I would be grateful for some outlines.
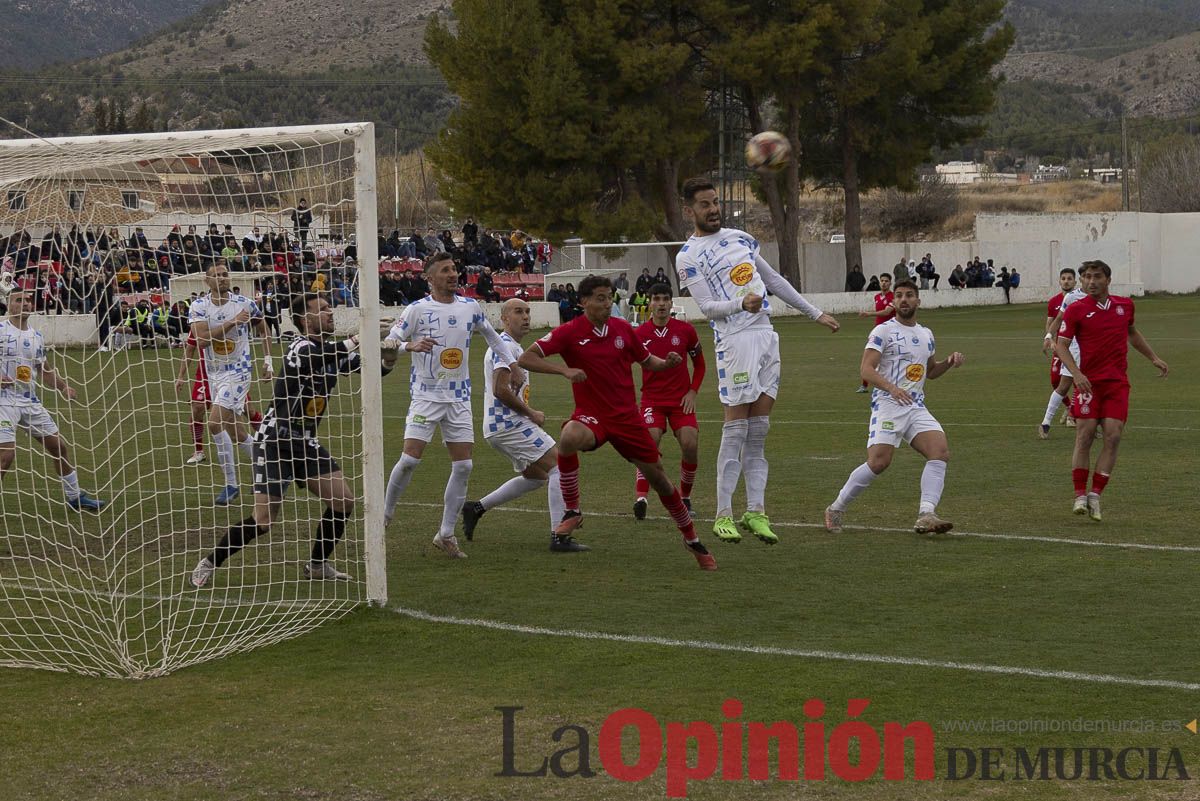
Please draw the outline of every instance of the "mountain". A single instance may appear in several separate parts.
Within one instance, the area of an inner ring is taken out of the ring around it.
[[[4,53],[4,66],[30,69],[61,61],[73,61],[111,52],[129,44],[138,38],[196,12],[209,0],[0,0],[0,18],[5,22],[0,28],[0,52]]]
[[[346,0],[333,4],[326,0],[221,0],[129,47],[99,60],[101,65],[129,74],[150,75],[181,68],[195,71],[218,70],[222,67],[252,67],[292,73],[321,72],[336,67],[362,67],[387,60],[403,64],[428,65],[423,49],[424,26],[432,14],[449,12],[451,0]]]
[[[1085,57],[1100,59],[1160,42],[1200,28],[1200,4],[1192,0],[1010,0],[1005,13],[1016,29],[1018,37],[1013,52],[1048,51],[1070,51]]]
[[[1101,60],[1093,60],[1077,54],[1036,52],[1011,54],[999,67],[1010,82],[1045,81],[1063,86],[1090,110],[1093,116],[1108,117],[1119,116],[1122,110],[1128,115],[1167,118],[1190,114],[1200,109],[1200,32],[1194,32],[1145,47],[1129,51]]]

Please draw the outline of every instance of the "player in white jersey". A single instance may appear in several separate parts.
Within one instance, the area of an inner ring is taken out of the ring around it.
[[[873,387],[866,462],[853,471],[836,499],[825,511],[825,528],[834,533],[841,533],[843,515],[849,503],[890,465],[895,449],[902,443],[908,443],[927,460],[922,474],[919,511],[914,530],[919,533],[943,533],[951,530],[953,524],[936,516],[936,508],[942,495],[949,452],[945,432],[925,406],[925,383],[964,363],[963,354],[954,352],[944,361],[937,361],[934,335],[928,328],[916,323],[915,316],[920,305],[919,290],[914,282],[905,279],[895,286],[895,318],[875,327],[869,335],[860,366],[861,377]]]
[[[224,259],[218,259],[207,271],[206,282],[211,292],[192,303],[189,313],[190,330],[204,353],[204,363],[211,391],[209,425],[224,480],[224,487],[215,500],[215,505],[226,506],[239,496],[235,440],[248,458],[252,458],[253,440],[243,427],[239,433],[238,421],[245,409],[253,374],[253,359],[250,332],[252,325],[263,339],[264,355],[262,379],[269,382],[273,377],[270,334],[261,311],[253,300],[231,292],[231,278]]]
[[[425,264],[425,274],[431,288],[431,295],[408,306],[387,337],[413,354],[410,377],[411,402],[407,416],[403,452],[390,473],[385,500],[385,522],[390,525],[396,507],[437,428],[451,458],[451,475],[445,489],[443,519],[433,544],[452,558],[465,558],[454,534],[457,517],[464,504],[472,466],[473,432],[469,351],[472,335],[480,332],[495,351],[505,352],[505,345],[476,300],[455,295],[459,280],[452,255],[443,252],[430,255]],[[515,356],[507,365],[515,370]]]
[[[694,223],[694,233],[675,257],[680,287],[687,289],[713,327],[720,401],[724,407],[724,422],[717,466],[717,516],[712,530],[724,542],[740,542],[739,526],[769,545],[779,541],[765,512],[765,492],[768,476],[765,442],[780,380],[779,340],[768,318],[772,303],[765,297],[768,291],[778,300],[801,311],[835,333],[840,327],[836,319],[807,302],[760,254],[758,242],[745,232],[721,227],[721,212],[717,194],[710,181],[694,178],[686,181],[683,188],[684,212]],[[741,473],[745,473],[747,512],[735,523],[732,514],[732,497]]]
[[[565,514],[557,465],[558,451],[554,440],[543,428],[545,414],[529,405],[530,385],[528,373],[522,370],[516,377],[508,365],[522,354],[521,340],[530,330],[530,306],[525,301],[513,298],[505,302],[501,311],[503,352],[488,348],[484,360],[485,389],[483,432],[487,443],[509,459],[518,475],[478,501],[467,501],[463,508],[463,530],[467,539],[471,540],[481,517],[491,509],[547,486],[551,530],[550,550],[557,552],[578,552],[591,550],[569,536],[557,537],[553,530]]]
[[[77,473],[71,462],[68,444],[37,395],[36,377],[71,401],[76,398],[76,391],[47,364],[42,334],[28,326],[28,319],[33,310],[33,295],[27,290],[13,288],[8,298],[7,318],[0,322],[0,478],[12,467],[16,454],[15,441],[17,428],[26,429],[56,462],[67,503],[72,509],[98,512],[106,505],[105,501],[93,498],[80,489]]]
[[[1049,314],[1050,310],[1048,306],[1048,318],[1043,343],[1043,354],[1052,355],[1065,311],[1071,304],[1087,296],[1081,285],[1076,287],[1075,270],[1071,268],[1064,268],[1060,273],[1061,298],[1055,306],[1053,315]],[[1073,387],[1073,377],[1070,371],[1056,356],[1052,356],[1052,360],[1058,363],[1058,381],[1048,401],[1045,415],[1038,429],[1039,439],[1048,439],[1051,425],[1055,414],[1061,405],[1067,401],[1068,394]],[[1079,345],[1073,337],[1068,347],[1077,364],[1080,357]],[[1069,424],[1075,423],[1068,409]]]

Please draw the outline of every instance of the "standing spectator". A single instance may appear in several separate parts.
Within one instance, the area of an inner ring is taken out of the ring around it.
[[[461,230],[464,240],[464,246],[474,246],[478,244],[478,227],[472,218],[468,217]]]
[[[272,284],[267,289],[262,295],[261,307],[264,321],[269,329],[273,334],[275,340],[279,340],[281,336],[280,323],[280,302]]]
[[[1016,268],[1015,267],[1010,271],[1009,278],[1011,288],[1019,288],[1021,277]]]
[[[523,272],[527,274],[533,274],[537,260],[537,247],[532,240],[527,240],[521,250],[521,255]]]
[[[847,275],[845,286],[845,291],[852,292],[861,292],[866,284],[866,279],[862,272],[860,265],[855,264]]]
[[[650,287],[654,282],[654,278],[650,275],[649,268],[643,268],[641,275],[638,278],[635,285],[635,294],[644,294],[648,292]]]
[[[1011,303],[1010,296],[1010,292],[1011,286],[1010,277],[1007,266],[1001,268],[1001,271],[998,279],[995,284],[995,286],[1002,288],[1005,296],[1005,300],[1006,304]]]
[[[936,268],[932,262],[930,253],[926,253],[922,261],[923,272],[921,273],[923,281],[921,288],[926,288],[929,281],[933,281],[933,287],[934,291],[938,291],[938,285],[941,276],[936,272]]]
[[[307,241],[313,217],[311,210],[309,209],[305,198],[300,198],[297,207],[291,213],[293,228],[298,239],[302,250],[307,248]]]
[[[892,268],[893,278],[893,285],[897,284],[901,281],[908,279],[908,273],[907,266],[903,258]]]
[[[865,288],[865,291],[872,292],[877,292],[881,291],[881,285],[878,276],[872,274]]]
[[[553,255],[553,249],[551,243],[547,240],[541,240],[537,246],[537,259],[539,263],[542,274],[548,274]],[[627,290],[627,281],[625,289]]]

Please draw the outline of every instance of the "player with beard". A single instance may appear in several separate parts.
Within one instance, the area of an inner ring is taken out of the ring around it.
[[[694,232],[675,257],[680,287],[687,289],[713,327],[719,396],[724,408],[724,422],[717,463],[717,516],[712,530],[723,542],[741,542],[739,526],[767,544],[778,543],[765,510],[765,493],[768,477],[765,443],[770,424],[770,414],[779,390],[781,367],[778,335],[773,329],[768,312],[777,300],[799,310],[836,333],[839,321],[807,302],[759,253],[759,243],[746,232],[722,227],[720,204],[712,182],[694,177],[683,185],[684,212],[694,224]],[[741,474],[745,473],[747,510],[735,524],[732,514],[732,497]]]

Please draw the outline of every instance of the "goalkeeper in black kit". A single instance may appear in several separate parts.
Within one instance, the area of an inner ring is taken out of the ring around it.
[[[254,438],[254,515],[232,526],[214,550],[202,559],[191,573],[191,584],[199,589],[207,585],[217,568],[257,537],[268,534],[290,483],[304,486],[326,504],[325,511],[316,530],[309,561],[303,565],[303,577],[314,580],[349,580],[351,576],[338,570],[328,559],[344,531],[355,502],[352,491],[337,463],[316,438],[317,429],[339,377],[363,369],[356,335],[337,343],[326,338],[333,332],[333,317],[330,302],[315,294],[306,294],[292,301],[290,313],[300,335],[291,343],[284,358],[282,373],[274,382],[273,399]],[[395,365],[398,356],[393,348],[383,350],[382,371],[385,376]]]

